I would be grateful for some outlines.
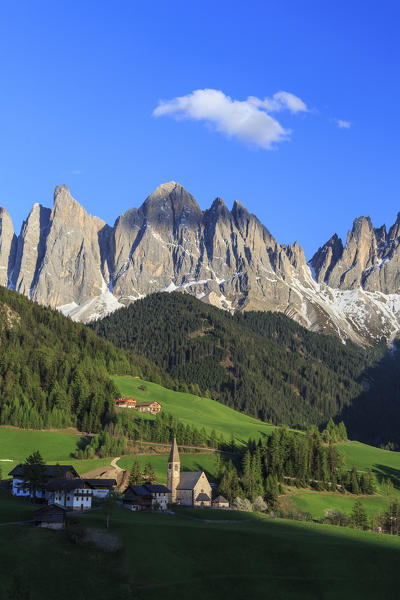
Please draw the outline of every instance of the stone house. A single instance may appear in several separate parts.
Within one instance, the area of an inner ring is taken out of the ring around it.
[[[229,501],[221,495],[220,495],[212,501],[212,506],[216,508],[229,508]]]

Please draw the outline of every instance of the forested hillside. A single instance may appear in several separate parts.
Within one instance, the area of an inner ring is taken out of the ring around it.
[[[160,370],[144,357],[119,349],[97,336],[85,326],[74,322],[55,311],[30,301],[23,296],[0,286],[0,423],[24,427],[39,428],[77,426],[84,431],[100,432],[118,392],[108,375],[118,373],[127,373],[140,375],[156,381],[167,383],[168,376],[160,375]]]
[[[276,424],[284,423],[294,427],[305,427],[311,424],[322,425],[331,416],[337,418],[362,395],[363,373],[374,365],[384,356],[386,349],[384,341],[373,349],[365,350],[351,343],[344,345],[336,338],[310,332],[281,314],[252,312],[230,314],[205,304],[190,296],[182,293],[164,294],[158,293],[147,297],[93,324],[92,328],[98,333],[122,348],[128,348],[149,358],[173,377],[178,390],[188,384],[191,392],[209,396],[243,412]],[[381,439],[386,441],[385,430],[383,426]]]

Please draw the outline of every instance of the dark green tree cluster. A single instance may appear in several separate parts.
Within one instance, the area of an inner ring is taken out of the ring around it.
[[[122,373],[135,374],[156,380],[161,378],[160,370],[143,357],[136,357],[130,352],[120,350],[107,341],[98,337],[85,326],[71,321],[58,312],[39,305],[18,294],[0,286],[0,424],[8,424],[25,428],[60,428],[68,426],[76,426],[86,432],[99,432],[107,422],[108,415],[112,412],[115,398],[120,394],[110,379],[109,374]]]
[[[322,435],[323,440],[327,443],[335,443],[343,441],[347,441],[348,437],[346,427],[343,421],[341,421],[337,424],[335,424],[332,418],[330,418],[325,429],[323,430]]]
[[[145,483],[154,484],[156,481],[156,475],[153,466],[151,462],[146,463],[144,470],[141,469],[140,464],[137,458],[133,462],[131,469],[129,479],[129,485],[136,486],[141,485]]]
[[[400,531],[400,502],[397,500],[393,500],[390,504],[388,510],[383,513],[379,520],[380,526],[384,532],[393,535],[399,535]]]
[[[355,465],[351,471],[347,469],[343,453],[333,444],[326,445],[316,427],[311,428],[306,436],[282,427],[275,429],[269,437],[256,444],[250,444],[243,456],[240,464],[235,465],[230,461],[221,472],[220,483],[221,492],[230,499],[239,496],[244,496],[252,500],[259,496],[263,497],[270,506],[274,506],[284,483],[303,488],[311,486],[317,490],[346,491],[356,494],[375,494],[375,478],[370,470],[360,476]]]
[[[219,448],[224,449],[227,445],[222,435],[218,437],[214,429],[209,434],[204,427],[198,429],[193,425],[185,424],[176,417],[163,411],[157,414],[154,420],[147,419],[139,413],[135,411],[119,411],[115,418],[116,420],[116,428],[131,440],[138,441],[148,441],[164,443],[171,443],[175,436],[179,445]]]
[[[112,435],[106,431],[102,432],[102,433],[95,435],[89,439],[84,438],[84,443],[79,442],[75,457],[79,459],[91,459],[97,456],[101,458],[126,454],[127,450],[127,441],[125,437],[120,435]]]
[[[230,314],[203,303],[189,295],[179,293],[167,294],[158,293],[149,296],[91,325],[97,333],[119,346],[144,355],[170,374],[177,390],[201,393],[240,411],[269,422],[305,429],[311,424],[322,426],[330,417],[337,418],[363,393],[359,380],[365,369],[376,363],[385,353],[385,342],[372,349],[366,350],[349,343],[344,345],[334,337],[310,332],[282,314],[254,312]]]

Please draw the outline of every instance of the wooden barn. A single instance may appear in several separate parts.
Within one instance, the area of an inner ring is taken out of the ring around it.
[[[61,505],[55,504],[49,504],[51,505],[46,505],[34,512],[34,520],[35,526],[44,528],[55,529],[61,529],[65,527],[66,515],[67,509]]]

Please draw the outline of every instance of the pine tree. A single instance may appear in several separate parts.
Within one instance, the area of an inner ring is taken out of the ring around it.
[[[23,486],[28,490],[35,501],[38,490],[43,489],[47,481],[45,463],[39,451],[36,451],[29,456],[28,456],[23,465]]]
[[[356,465],[353,465],[351,473],[350,488],[351,493],[355,494],[359,494],[360,493],[359,484],[358,478],[357,467]]]
[[[143,477],[142,473],[140,469],[140,465],[138,459],[135,459],[135,460],[132,465],[132,467],[130,473],[129,481],[129,485],[135,486],[140,485],[143,483]]]
[[[368,529],[368,520],[367,515],[360,500],[357,500],[354,505],[350,518],[350,522],[352,527],[357,529],[361,529],[365,530]]]
[[[148,484],[154,484],[156,480],[156,476],[153,465],[150,462],[145,465],[144,474],[144,478]]]

